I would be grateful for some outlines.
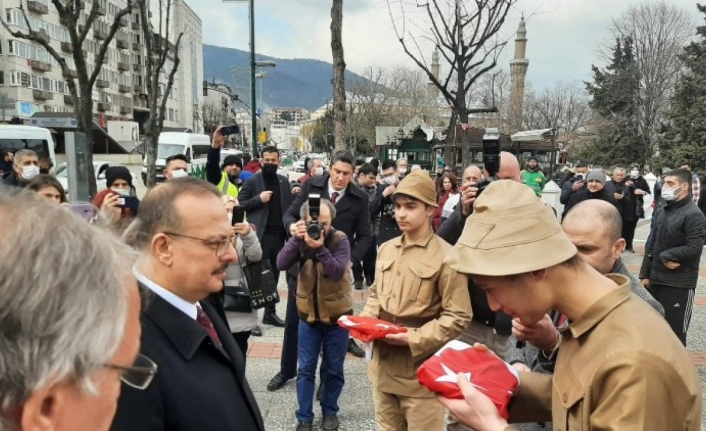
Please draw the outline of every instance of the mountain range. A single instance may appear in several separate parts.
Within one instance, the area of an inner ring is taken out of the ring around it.
[[[333,64],[324,61],[309,59],[283,59],[257,54],[256,61],[275,61],[276,67],[261,68],[267,75],[262,79],[256,79],[258,106],[263,105],[267,108],[280,107],[299,107],[311,110],[316,110],[332,100],[332,80]],[[250,59],[248,51],[203,44],[204,81],[228,84],[245,103],[250,104]],[[365,78],[347,70],[345,76],[347,87]]]

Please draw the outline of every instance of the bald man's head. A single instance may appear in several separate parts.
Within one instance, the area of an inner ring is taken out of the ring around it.
[[[603,200],[593,199],[581,202],[572,208],[562,222],[562,227],[565,233],[576,247],[581,258],[601,273],[605,274],[611,271],[615,263],[619,258],[625,246],[625,240],[621,238],[622,220],[619,211],[611,204]]]
[[[471,165],[464,170],[463,177],[463,183],[474,182],[479,182],[482,178],[482,173],[480,168],[475,165]]]
[[[562,225],[580,223],[589,224],[604,235],[605,235],[612,241],[618,240],[622,234],[622,218],[615,206],[603,200],[595,199],[590,199],[579,203],[571,209],[562,222]]]
[[[517,182],[522,182],[521,177],[521,171],[519,163],[516,157],[511,153],[504,151],[500,152],[500,169],[496,175],[496,179],[509,179],[513,180]],[[487,172],[485,172],[485,173],[487,177]]]

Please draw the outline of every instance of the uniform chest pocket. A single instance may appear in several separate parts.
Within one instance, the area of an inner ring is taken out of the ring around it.
[[[388,295],[391,289],[392,277],[392,266],[395,260],[390,260],[378,259],[376,262],[376,272],[375,276],[377,292],[378,295]]]
[[[555,375],[554,382],[554,404],[561,404],[561,409],[553,409],[559,413],[554,415],[554,431],[590,430],[590,425],[588,421],[590,415],[585,411],[587,404],[587,394],[585,389],[572,377],[562,378]]]
[[[430,303],[436,291],[436,279],[440,268],[438,266],[434,267],[428,265],[420,262],[413,262],[409,264],[408,277],[406,277],[405,282],[409,291],[408,299],[418,302],[426,304]]]

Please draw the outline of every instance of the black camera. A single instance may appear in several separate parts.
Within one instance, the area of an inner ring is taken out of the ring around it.
[[[495,178],[500,168],[500,134],[498,128],[487,128],[483,137],[482,143],[483,147],[483,161],[484,167],[488,174],[486,178],[477,185],[478,190],[476,194],[476,199],[489,184],[497,178]]]
[[[308,196],[309,214],[312,220],[306,222],[307,235],[314,240],[318,240],[322,233],[323,229],[323,225],[317,221],[320,213],[320,204],[321,198],[319,194],[311,194]]]

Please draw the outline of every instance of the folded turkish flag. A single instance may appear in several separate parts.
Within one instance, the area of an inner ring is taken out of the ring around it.
[[[456,340],[448,343],[429,359],[423,363],[417,372],[419,382],[431,391],[447,398],[462,399],[463,396],[457,383],[457,373],[463,373],[474,387],[487,396],[493,401],[502,417],[507,419],[509,415],[507,409],[508,404],[516,387],[520,384],[517,372],[514,368],[493,354],[477,349],[466,343]]]
[[[407,332],[407,328],[381,320],[372,318],[356,316],[347,316],[343,315],[338,320],[339,326],[350,331],[351,336],[364,342],[370,342],[379,339],[384,339],[386,335]]]

